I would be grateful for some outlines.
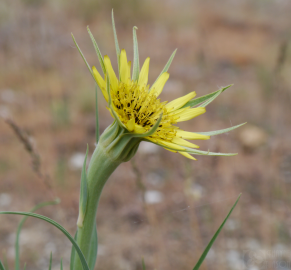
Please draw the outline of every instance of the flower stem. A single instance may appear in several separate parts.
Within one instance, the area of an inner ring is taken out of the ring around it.
[[[116,168],[120,165],[121,161],[112,160],[108,155],[104,148],[102,143],[99,142],[92,156],[88,169],[87,173],[88,187],[88,196],[87,207],[85,216],[82,228],[78,228],[77,233],[77,242],[85,257],[89,265],[95,265],[95,260],[92,264],[89,261],[91,246],[92,239],[96,224],[96,214],[99,201],[102,190],[105,184],[109,177]],[[78,256],[75,256],[75,260],[73,270],[82,270],[82,266]]]

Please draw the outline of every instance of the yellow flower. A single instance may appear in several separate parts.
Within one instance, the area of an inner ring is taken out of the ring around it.
[[[221,134],[232,130],[244,124],[221,130],[208,132],[191,132],[180,129],[176,124],[180,122],[189,120],[206,112],[205,107],[224,91],[232,85],[230,85],[222,88],[214,92],[195,99],[196,93],[193,91],[186,95],[176,99],[168,103],[167,101],[161,102],[159,97],[169,77],[168,70],[176,52],[175,50],[171,56],[165,67],[151,87],[148,83],[148,79],[150,58],[146,59],[140,70],[139,63],[138,48],[136,32],[136,26],[133,29],[134,56],[131,76],[131,62],[127,60],[127,55],[124,49],[120,50],[117,38],[113,15],[112,12],[112,20],[118,64],[118,77],[114,71],[110,59],[106,54],[103,58],[96,41],[88,27],[88,31],[94,46],[104,75],[102,77],[94,66],[91,69],[74,38],[73,39],[81,55],[93,77],[101,90],[105,99],[108,103],[108,108],[111,114],[123,131],[123,136],[127,135],[131,138],[138,138],[134,141],[138,143],[142,140],[151,142],[161,146],[167,150],[179,153],[187,158],[195,160],[190,154],[203,155],[209,155],[230,156],[236,154],[216,153],[198,150],[199,146],[186,140],[207,140],[211,136]]]
[[[105,78],[104,80],[95,67],[92,68],[94,77],[107,102],[109,102],[109,94],[111,98],[111,102],[109,109],[113,117],[117,117],[125,129],[132,133],[139,134],[144,134],[148,132],[161,117],[159,125],[155,132],[152,135],[143,137],[143,140],[150,141],[159,145],[170,151],[177,152],[191,159],[196,159],[186,152],[185,146],[191,148],[199,148],[198,146],[185,140],[185,139],[192,140],[208,140],[210,136],[184,131],[175,126],[178,122],[186,121],[191,119],[204,113],[206,108],[202,107],[192,108],[190,106],[183,108],[182,107],[197,95],[194,91],[184,96],[169,102],[161,102],[158,97],[161,93],[165,84],[169,77],[169,73],[165,72],[160,75],[154,84],[150,87],[148,83],[149,66],[150,58],[146,59],[141,69],[138,80],[131,80],[131,62],[127,60],[126,50],[122,49],[120,55],[120,65],[119,80],[112,67],[111,62],[108,56],[104,56],[104,63],[106,70]],[[106,86],[106,77],[108,73],[110,84],[109,93],[107,93]]]

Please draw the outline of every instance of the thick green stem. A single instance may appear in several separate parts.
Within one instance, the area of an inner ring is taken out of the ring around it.
[[[109,177],[116,168],[120,165],[121,161],[115,161],[110,158],[103,147],[102,143],[99,143],[96,148],[92,156],[88,169],[87,173],[88,185],[88,198],[86,212],[82,228],[78,228],[77,238],[77,242],[88,262],[90,250],[91,241],[96,224],[96,215],[98,204],[102,190],[105,184]],[[82,266],[78,256],[75,256],[74,270],[82,270]]]

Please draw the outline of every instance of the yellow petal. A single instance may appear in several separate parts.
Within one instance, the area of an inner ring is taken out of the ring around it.
[[[183,146],[193,148],[198,148],[200,147],[183,139],[176,137],[175,136],[172,140],[172,142],[181,146]]]
[[[128,84],[131,80],[131,61],[129,61],[128,64],[128,81],[129,79]]]
[[[108,56],[106,54],[104,57],[104,62],[106,69],[107,72],[109,76],[111,86],[114,91],[116,91],[118,87],[118,80],[112,67],[111,62]]]
[[[97,70],[95,66],[93,66],[92,69],[94,78],[102,92],[104,97],[108,103],[108,95],[106,89],[106,84],[104,80],[101,76]]]
[[[134,129],[134,133],[138,133],[141,134],[146,132],[146,129],[141,126],[137,124],[135,124]]]
[[[169,73],[165,72],[157,79],[157,81],[152,85],[151,89],[151,93],[156,94],[154,95],[159,96],[161,93],[165,84],[169,78]]]
[[[179,153],[187,158],[194,160],[198,160],[189,154],[190,153],[185,152],[179,152]]]
[[[134,130],[135,126],[135,119],[133,118],[129,120],[126,125],[128,130],[131,132]]]
[[[165,149],[171,152],[177,153],[178,152],[170,149],[164,148]]]
[[[196,95],[195,91],[194,91],[182,97],[176,99],[168,103],[165,107],[170,111],[174,111],[180,108],[186,104],[189,101],[196,96]]]
[[[205,108],[203,107],[198,107],[196,108],[188,109],[180,113],[175,115],[175,116],[180,117],[177,120],[177,122],[180,122],[189,120],[206,112]]]
[[[162,146],[164,147],[165,146],[171,148],[173,150],[185,150],[184,148],[178,145],[164,140],[158,139],[157,138],[157,143]]]
[[[142,86],[146,86],[148,82],[149,65],[150,60],[149,56],[145,61],[142,67],[139,77],[138,84]]]
[[[127,83],[128,77],[128,66],[126,52],[123,48],[121,51],[120,58],[120,78],[123,83]]]
[[[210,136],[199,134],[191,132],[189,132],[181,130],[177,130],[176,136],[179,137],[184,138],[182,139],[194,140],[198,140],[196,139],[202,140],[206,140],[210,139]]]

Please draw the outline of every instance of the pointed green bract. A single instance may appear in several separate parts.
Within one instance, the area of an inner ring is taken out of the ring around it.
[[[25,262],[23,270],[26,270],[26,264]]]
[[[77,43],[72,33],[71,34],[71,35],[76,46],[79,52],[87,67],[91,74],[95,81],[95,78],[94,78],[92,70],[86,59]]]
[[[95,84],[95,119],[96,125],[95,130],[96,128],[95,132],[96,138],[96,143],[97,145],[99,140],[100,134],[99,125],[99,121],[98,104],[98,91],[97,87],[98,88],[97,84]]]
[[[220,91],[221,91],[221,93],[225,91],[225,90],[229,88],[234,84],[231,84],[216,91],[201,97],[194,99],[191,100],[185,104],[182,108],[189,107],[189,106],[192,107],[202,103],[202,102],[206,101],[215,95]]]
[[[156,82],[163,73],[168,71],[169,68],[173,60],[177,50],[177,48],[172,54],[169,59],[165,66],[160,74],[157,78],[155,82]],[[149,92],[151,89],[150,87]],[[155,83],[151,84],[154,85],[154,84]]]
[[[195,133],[203,135],[212,136],[222,134],[233,130],[245,124],[246,124],[246,122],[241,124],[240,124],[232,127],[220,130],[207,132],[195,132]]]
[[[142,258],[142,266],[143,270],[146,270],[145,261],[144,263],[144,258]]]
[[[77,252],[81,262],[83,269],[84,270],[90,270],[83,254],[78,245],[74,239],[67,230],[58,223],[55,221],[49,218],[35,213],[24,212],[0,211],[0,214],[8,214],[21,215],[33,217],[43,220],[51,224],[57,228],[64,233],[67,238],[68,238],[75,248]]]
[[[81,176],[81,189],[80,193],[79,210],[79,215],[77,223],[77,225],[80,229],[81,228],[83,227],[83,223],[86,212],[88,197],[87,178],[86,169],[86,165],[89,147],[87,146],[86,155],[84,161]]]
[[[118,66],[119,76],[119,81],[120,79],[120,50],[118,41],[117,36],[115,25],[114,16],[113,9],[112,12],[112,24],[114,36],[115,45],[117,57]]]
[[[20,264],[19,253],[20,255],[19,248],[19,243],[20,233],[23,226],[28,217],[24,217],[20,222],[17,228],[15,244],[15,270],[19,270],[20,268]],[[45,202],[37,204],[35,207],[30,210],[30,212],[34,212],[43,207],[50,205],[55,205],[59,203],[60,201],[59,199],[55,199],[57,200]]]
[[[207,255],[209,251],[223,227],[231,214],[233,210],[237,204],[240,198],[241,194],[240,194],[237,199],[235,203],[228,214],[223,222],[212,238],[202,254],[200,258],[197,263],[193,269],[194,270],[198,270],[200,267],[202,263]]]
[[[137,39],[136,30],[138,29],[135,25],[133,28],[133,45],[134,53],[133,68],[132,79],[133,81],[137,81],[139,78],[140,67],[139,64],[139,58],[138,43]]]
[[[52,251],[50,254],[50,261],[49,266],[49,270],[51,270],[52,266]]]
[[[89,28],[89,26],[87,26],[87,30],[89,34],[92,41],[94,47],[100,64],[102,69],[103,73],[106,74],[106,70],[105,65],[103,59],[103,57],[96,41]],[[87,65],[90,69],[91,69],[89,65]],[[91,71],[92,73],[92,70]]]
[[[63,259],[61,258],[60,266],[60,270],[63,270]]]
[[[221,88],[218,92],[206,101],[200,105],[198,106],[201,107],[205,107],[218,97],[222,92],[222,90]]]
[[[185,153],[186,152],[190,154],[201,155],[218,156],[234,156],[238,154],[236,153],[219,153],[207,151],[205,151],[194,149],[187,147],[184,146],[182,147],[186,149]],[[182,150],[181,152],[183,152]]]

